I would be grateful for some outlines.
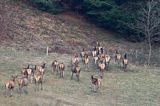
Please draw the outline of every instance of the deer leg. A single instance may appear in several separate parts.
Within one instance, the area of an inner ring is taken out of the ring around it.
[[[52,74],[54,74],[54,68],[52,66]]]
[[[64,70],[62,73],[62,78],[64,78]]]
[[[96,85],[93,85],[93,89],[94,87],[93,91],[96,92]]]
[[[37,86],[36,88],[37,85],[35,80],[35,82],[35,93],[36,91]]]
[[[73,79],[73,73],[72,71],[71,80]]]
[[[58,69],[55,70],[57,70],[57,74],[55,75],[58,75]]]
[[[87,63],[87,71],[89,68],[89,63]]]
[[[13,94],[11,93],[13,93],[13,89],[10,89],[10,96],[11,98]]]
[[[79,83],[79,74],[77,74],[77,77]]]
[[[19,92],[21,95],[21,90],[20,85],[19,83]]]
[[[7,96],[7,87],[5,85],[5,96]]]
[[[41,81],[41,90],[43,90],[43,83]]]

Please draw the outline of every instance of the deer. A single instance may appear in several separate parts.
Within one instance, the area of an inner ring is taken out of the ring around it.
[[[31,69],[29,64],[28,67],[26,70],[26,71],[28,75],[28,80],[31,84],[33,81],[33,77],[35,68],[34,70],[33,66]]]
[[[105,64],[105,61],[101,60],[99,60],[98,67],[100,72],[100,76],[102,77],[103,80],[104,71],[106,66]]]
[[[71,80],[73,79],[73,75],[76,74],[77,79],[79,82],[80,71],[81,69],[79,64],[77,63],[78,64],[73,64],[71,69],[72,73]]]
[[[85,51],[85,49],[83,48],[81,53],[80,53],[82,60],[83,61],[84,61]]]
[[[28,85],[28,81],[29,83],[27,76],[22,76],[22,77],[18,79],[18,83],[20,94],[22,93],[22,89],[23,87],[27,87]]]
[[[55,71],[56,71],[58,75],[58,66],[59,64],[57,60],[56,60],[52,62],[52,71],[53,75]]]
[[[93,91],[97,91],[98,89],[99,88],[100,88],[102,80],[102,79],[101,75],[99,78],[99,76],[91,75],[91,81],[93,85]]]
[[[16,79],[18,75],[12,75],[10,80],[5,83],[5,94],[7,97],[7,92],[8,90],[10,92],[10,96],[9,94],[10,98],[13,94],[13,91],[15,87],[16,83]]]
[[[117,51],[116,50],[115,58],[115,62],[117,62],[118,66],[121,67],[121,63],[120,65],[122,57],[120,53]]]
[[[39,72],[43,75],[42,76],[44,80],[45,68],[44,70],[46,63],[41,64],[43,65],[38,65],[36,69],[40,71]]]
[[[124,56],[123,61],[122,59],[123,69],[126,70],[128,64],[127,53],[125,53]]]
[[[42,85],[41,86],[41,90],[43,90],[43,74],[41,70],[40,72],[40,70],[36,68],[35,75],[34,73],[35,86],[35,91],[37,91],[37,88],[39,91],[39,85]],[[38,86],[38,88],[36,87]],[[37,85],[37,84],[38,84],[38,85]]]
[[[86,53],[84,56],[84,62],[86,71],[87,70],[89,69],[89,57]]]
[[[64,78],[64,73],[65,67],[64,63],[60,63],[59,65],[60,77],[60,78]]]
[[[94,60],[94,63],[97,64],[98,59],[98,55],[97,48],[95,46],[92,52],[92,56]]]
[[[111,60],[111,58],[107,53],[105,57],[105,62],[107,70],[109,69],[109,64]]]
[[[78,55],[74,55],[71,60],[72,65],[77,64],[79,63],[79,59]]]

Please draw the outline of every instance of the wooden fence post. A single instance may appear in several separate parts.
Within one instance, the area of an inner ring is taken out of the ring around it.
[[[46,52],[47,57],[48,55],[48,51],[49,47],[47,45]]]

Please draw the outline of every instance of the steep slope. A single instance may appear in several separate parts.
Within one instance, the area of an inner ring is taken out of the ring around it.
[[[0,35],[0,36],[4,38],[1,40],[1,44],[9,46],[13,46],[18,48],[21,49],[28,49],[26,50],[34,49],[38,49],[40,50],[47,47],[48,46],[50,47],[50,51],[52,51],[56,50],[60,48],[67,52],[67,50],[69,50],[73,49],[78,46],[80,47],[89,45],[97,41],[108,41],[103,44],[105,44],[109,47],[118,47],[120,43],[117,43],[113,33],[106,31],[88,23],[83,19],[83,17],[76,15],[73,13],[66,13],[58,15],[51,15],[47,13],[39,11],[34,8],[30,7],[23,3],[18,1],[17,2],[9,0],[6,1],[1,1],[1,7],[3,6],[2,10],[5,11],[2,15],[5,19],[5,22],[9,22],[5,31],[6,33]],[[126,44],[122,45],[123,46]]]

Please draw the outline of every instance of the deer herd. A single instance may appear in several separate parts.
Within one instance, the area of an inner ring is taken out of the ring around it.
[[[118,50],[115,51],[114,56],[112,56],[108,53],[107,52],[104,47],[101,46],[100,43],[96,43],[98,44],[90,51],[83,49],[82,50],[80,53],[74,52],[71,58],[71,81],[73,78],[75,74],[77,81],[80,81],[80,74],[82,67],[80,66],[84,65],[85,70],[89,70],[89,63],[93,62],[93,64],[96,68],[97,72],[97,74],[93,74],[90,76],[91,82],[91,83],[93,86],[93,91],[97,91],[100,87],[104,78],[104,72],[109,70],[110,61],[114,59],[116,64],[117,64],[117,67],[126,71],[128,63],[127,52],[126,54],[125,52],[123,56]],[[46,63],[41,63],[43,64],[37,65],[29,65],[25,68],[22,68],[20,74],[21,75],[12,75],[10,80],[5,83],[5,91],[6,97],[8,92],[9,92],[9,96],[12,96],[14,88],[15,88],[17,82],[19,89],[19,93],[21,94],[23,88],[28,86],[28,84],[30,84],[34,83],[35,87],[35,89],[34,87],[35,92],[39,90],[39,85],[42,91],[43,89],[44,77],[45,75],[46,69]],[[51,65],[52,71],[51,70],[52,74],[53,74],[59,75],[60,78],[64,78],[65,69],[65,65],[63,62],[59,62],[56,60],[54,60]],[[82,65],[79,64],[82,63]]]

